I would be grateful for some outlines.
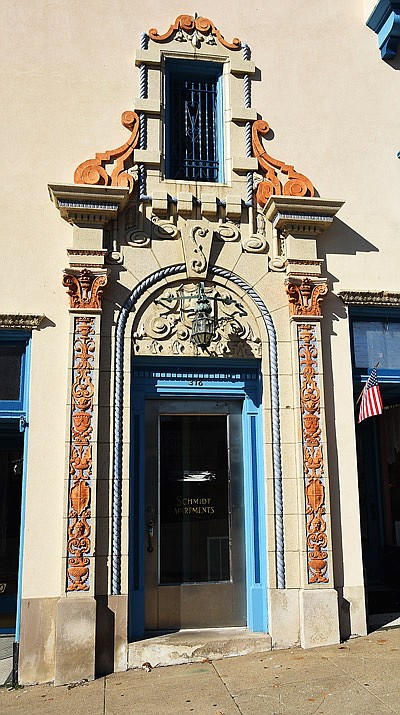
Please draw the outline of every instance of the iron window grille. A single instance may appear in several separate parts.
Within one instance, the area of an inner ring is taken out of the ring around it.
[[[223,182],[223,135],[221,81],[222,72],[220,64],[195,61],[166,60],[166,178],[178,180],[212,182]]]

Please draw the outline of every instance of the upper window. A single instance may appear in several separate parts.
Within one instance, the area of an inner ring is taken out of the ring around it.
[[[11,338],[5,330],[0,336],[0,412],[3,410],[19,410],[23,409],[25,384],[24,378],[25,370],[26,342],[26,338],[13,335]]]
[[[350,312],[352,331],[352,346],[354,375],[365,377],[374,366],[379,362],[379,381],[400,381],[400,311],[394,309],[359,307],[351,307]]]
[[[224,182],[223,165],[223,119],[221,86],[222,76],[222,68],[220,64],[208,62],[175,60],[167,59],[166,64],[166,178],[187,181]]]

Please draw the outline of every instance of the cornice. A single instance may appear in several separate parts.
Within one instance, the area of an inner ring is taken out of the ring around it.
[[[60,212],[62,218],[71,224],[82,226],[95,226],[102,227],[110,220],[116,218],[118,212],[125,207],[129,196],[129,188],[125,187],[105,186],[91,186],[79,184],[48,184],[50,198]]]
[[[385,307],[389,306],[398,307],[400,306],[400,292],[382,291],[357,291],[345,290],[339,292],[338,295],[345,304],[350,305],[360,305],[380,306]]]
[[[264,211],[265,218],[271,221],[274,228],[279,229],[283,236],[290,234],[296,236],[308,235],[316,237],[325,231],[332,223],[335,216],[344,202],[340,201],[310,197],[278,196],[271,196],[267,202]]]
[[[45,315],[23,314],[13,314],[0,314],[0,329],[8,329],[31,330],[38,329],[45,318]]]

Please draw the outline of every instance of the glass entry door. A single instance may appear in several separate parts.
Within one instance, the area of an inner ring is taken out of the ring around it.
[[[145,605],[145,624],[147,630],[160,630],[241,625],[246,625],[244,551],[243,472],[242,458],[241,403],[233,401],[190,400],[186,401],[148,400],[146,404]]]

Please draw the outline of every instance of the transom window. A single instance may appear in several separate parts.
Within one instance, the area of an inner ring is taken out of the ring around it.
[[[166,64],[166,178],[178,180],[212,182],[223,182],[223,134],[221,82],[222,68],[220,64],[209,62],[174,60],[167,59]]]

